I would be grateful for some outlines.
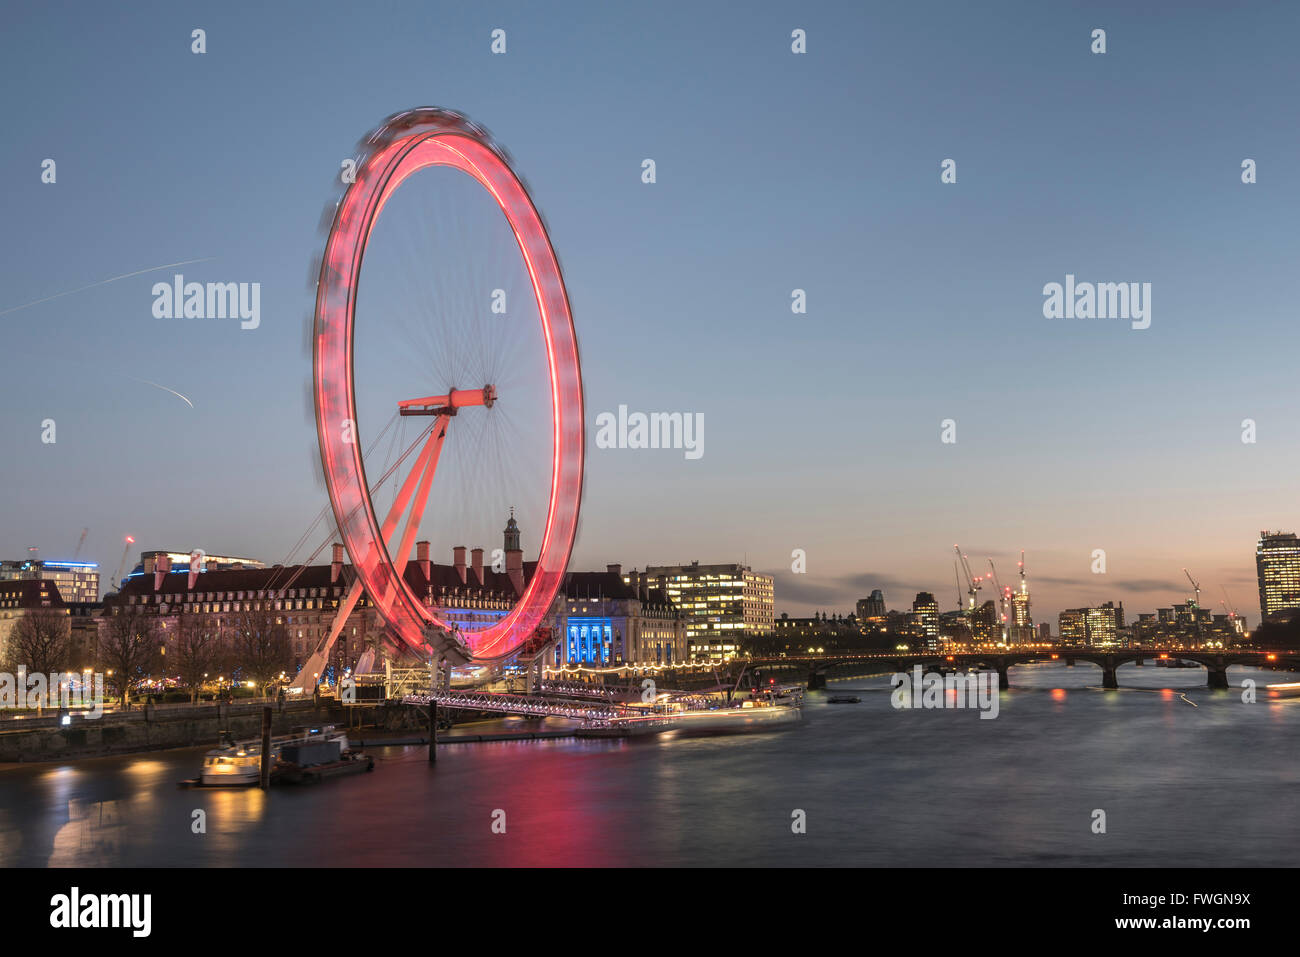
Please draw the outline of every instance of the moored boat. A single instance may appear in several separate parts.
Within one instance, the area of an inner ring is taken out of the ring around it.
[[[224,743],[206,753],[199,778],[181,784],[189,786],[218,787],[246,787],[259,785],[261,774],[262,741],[261,737],[237,740],[227,737]],[[339,753],[346,751],[348,746],[346,733],[331,726],[318,728],[304,728],[290,734],[273,737],[271,741],[271,757],[273,773],[281,752],[287,747],[295,747],[309,744],[330,742],[337,746]]]

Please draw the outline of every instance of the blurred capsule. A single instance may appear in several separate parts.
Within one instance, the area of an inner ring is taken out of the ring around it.
[[[308,359],[314,358],[315,331],[315,313],[312,311],[307,314],[303,323],[303,347],[304,353]]]
[[[337,200],[325,205],[320,216],[318,223],[318,232],[326,236],[332,231],[333,226],[340,204],[341,200]]]
[[[307,275],[307,283],[308,291],[315,295],[321,275],[323,260],[323,253],[315,253],[309,264],[309,269]]]
[[[325,481],[320,448],[318,444],[313,444],[309,450],[309,458],[311,465],[311,469],[316,487],[322,490],[327,490]]]

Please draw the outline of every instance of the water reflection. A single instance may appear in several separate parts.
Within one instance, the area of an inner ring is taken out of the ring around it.
[[[7,865],[223,866],[484,865],[903,864],[1289,865],[1299,831],[1300,699],[1241,701],[1240,681],[1249,676],[1261,686],[1288,678],[1233,668],[1230,692],[1208,692],[1203,670],[1121,669],[1119,693],[1099,690],[1097,670],[1056,663],[1015,667],[995,720],[980,720],[968,710],[893,710],[887,677],[854,679],[861,704],[828,706],[822,694],[809,695],[804,721],[788,729],[746,736],[608,741],[551,740],[443,747],[431,769],[423,747],[375,749],[376,773],[302,789],[180,790],[175,783],[196,774],[204,749],[107,758],[64,765],[0,766],[0,861]],[[1113,828],[1123,824],[1123,841],[1097,842],[1088,827],[1088,810],[1105,806]],[[791,814],[796,807],[808,813],[808,833],[792,837]],[[194,811],[206,813],[206,833],[193,833]],[[505,833],[491,829],[496,810],[504,812]]]

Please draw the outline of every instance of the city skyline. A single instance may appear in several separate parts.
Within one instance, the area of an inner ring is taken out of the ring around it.
[[[940,613],[960,609],[968,611],[969,594],[959,578],[954,579],[951,607],[938,597],[942,590],[920,588],[908,593],[906,586],[894,581],[889,585],[878,583],[883,580],[879,576],[869,579],[877,584],[868,586],[848,610],[839,606],[807,607],[796,613],[782,603],[780,592],[776,592],[775,612],[778,617],[785,613],[792,618],[801,618],[822,613],[847,615],[856,613],[856,605],[876,591],[882,592],[887,610],[905,611],[911,608],[915,598],[921,595],[928,595],[936,600]],[[1245,617],[1258,626],[1266,616],[1259,602],[1262,585],[1258,569],[1250,584],[1255,601],[1253,606],[1240,604],[1226,583],[1200,582],[1202,599],[1200,607],[1214,614],[1231,614]],[[132,542],[127,545],[122,567],[124,580],[139,572],[149,555],[170,554],[174,572],[188,567],[186,552],[152,548],[135,551],[136,543]],[[1098,606],[1110,601],[1122,606],[1124,599],[1094,597],[1108,590],[1124,592],[1124,587],[1104,583],[1086,593],[1085,600],[1065,606],[1046,616],[1040,612],[1032,615],[1035,626],[1044,622],[1055,624],[1062,612]],[[99,580],[99,591],[104,594],[113,592],[111,573],[99,563],[84,559],[77,563],[60,557],[48,558],[36,552],[21,559],[3,560],[6,566],[17,566],[27,562],[42,562],[55,566],[71,564],[94,564]],[[1286,552],[1286,573],[1280,580],[1287,587],[1276,594],[1289,596],[1279,601],[1275,598],[1275,609],[1293,607],[1296,581],[1300,581],[1300,564],[1296,560],[1293,548]],[[1181,589],[1181,596],[1149,608],[1130,602],[1125,610],[1130,617],[1196,600],[1195,588],[1187,578],[1189,571],[1182,568],[1181,573],[1188,584]],[[234,562],[236,566],[255,567],[278,564],[263,558],[231,558],[215,556],[204,553],[204,566],[209,567],[216,560],[221,568]],[[1020,588],[1019,564],[1013,563],[999,577],[999,582],[1017,594]],[[1260,530],[1257,549],[1268,539],[1294,539],[1296,534],[1285,530]],[[986,570],[982,576],[985,580],[979,595],[979,604],[999,599]],[[651,564],[634,564],[615,562],[629,571],[653,568]],[[1031,610],[1039,606],[1034,599],[1033,578],[1027,577]],[[798,580],[798,575],[786,572],[787,577],[778,572],[774,576],[775,581]],[[455,557],[450,554],[446,556],[435,556],[434,561],[442,562]],[[898,597],[891,597],[890,589],[898,585]],[[1171,584],[1169,594],[1178,594],[1180,590]],[[413,560],[420,549],[413,548],[410,556]],[[1109,579],[1109,573],[1095,576],[1099,579]],[[761,569],[753,569],[760,574],[772,574]],[[1228,598],[1232,599],[1231,607],[1226,607]],[[855,579],[866,580],[867,576],[861,575]],[[955,574],[961,575],[961,570],[954,568]],[[314,564],[327,564],[318,559]],[[687,566],[691,562],[674,563]]]
[[[741,22],[718,11],[668,10],[652,21],[592,4],[563,25],[528,7],[485,12],[396,6],[411,26],[400,33],[352,22],[354,85],[318,56],[341,38],[341,22],[290,5],[265,12],[264,33],[250,33],[219,7],[154,14],[84,10],[78,32],[38,18],[0,39],[9,149],[0,157],[10,221],[41,225],[25,239],[10,231],[0,272],[7,395],[0,435],[10,451],[0,473],[16,502],[0,531],[0,554],[65,557],[87,526],[85,551],[110,572],[126,534],[147,546],[281,559],[325,500],[305,388],[306,271],[321,242],[315,226],[357,138],[399,105],[452,104],[490,128],[520,162],[562,254],[585,364],[588,440],[586,495],[572,568],[739,560],[776,577],[778,611],[846,610],[878,586],[897,608],[925,590],[949,609],[953,541],[980,567],[991,554],[1005,578],[1025,548],[1036,621],[1054,621],[1062,609],[1114,600],[1143,611],[1185,599],[1181,568],[1190,567],[1212,599],[1221,584],[1255,621],[1253,549],[1259,529],[1296,527],[1289,481],[1299,463],[1290,386],[1266,361],[1296,343],[1285,271],[1295,243],[1279,210],[1296,201],[1300,139],[1288,116],[1291,11],[1211,11],[1179,23],[1117,5],[1080,12],[1019,7],[1012,22],[958,9],[937,20],[914,10],[757,6]],[[259,328],[155,319],[151,289],[177,272],[195,280],[262,284]],[[1151,325],[1044,318],[1043,287],[1064,278],[1151,282]],[[702,413],[708,424],[705,454],[597,447],[595,417],[622,407]],[[771,137],[771,117],[798,117],[798,138]],[[1098,25],[1110,31],[1106,55],[1091,54],[1088,35]],[[114,70],[89,72],[106,47],[121,51]],[[80,109],[90,83],[113,111]],[[1208,34],[1220,69],[1206,72],[1199,58]],[[1107,550],[1108,575],[1090,574],[1093,548]],[[508,53],[490,53],[490,31],[508,30]],[[207,53],[189,52],[193,27],[207,30]],[[807,30],[808,53],[791,55],[793,28]],[[44,158],[59,160],[57,183],[40,181]],[[1257,183],[1240,182],[1245,157],[1259,163]],[[658,161],[657,183],[640,181],[644,158]],[[43,77],[39,103],[22,94],[32,75]],[[45,419],[58,422],[58,443],[40,442]],[[807,553],[806,574],[789,573],[794,549]],[[807,313],[790,312],[794,289],[806,290]],[[956,420],[956,444],[940,441],[944,420]],[[940,181],[945,159],[957,161],[956,183]],[[1244,419],[1258,423],[1257,442],[1242,442]]]

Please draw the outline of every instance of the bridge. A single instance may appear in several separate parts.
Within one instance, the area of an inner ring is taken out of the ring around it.
[[[1207,688],[1228,689],[1227,668],[1238,665],[1267,669],[1300,670],[1300,651],[1262,651],[1246,650],[1159,648],[1108,650],[1077,648],[1035,649],[1022,650],[959,652],[885,652],[756,657],[742,660],[746,667],[767,671],[792,670],[807,672],[809,689],[825,688],[828,670],[856,664],[879,667],[890,672],[910,671],[917,664],[927,671],[997,671],[1000,690],[1010,688],[1010,669],[1016,665],[1061,660],[1071,667],[1081,661],[1097,665],[1102,670],[1102,688],[1118,689],[1117,671],[1123,665],[1131,663],[1141,666],[1149,661],[1176,660],[1193,661],[1207,669]]]
[[[616,718],[636,716],[643,714],[620,704],[592,702],[546,695],[515,694],[479,691],[464,691],[441,689],[407,694],[401,699],[404,704],[427,707],[431,702],[442,708],[534,717],[560,717],[581,720],[588,723],[607,722]]]

